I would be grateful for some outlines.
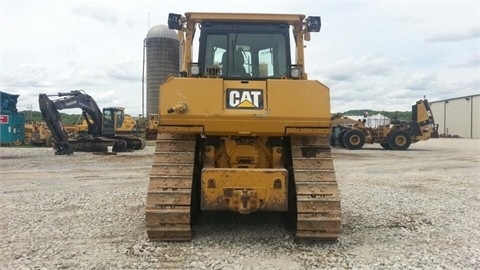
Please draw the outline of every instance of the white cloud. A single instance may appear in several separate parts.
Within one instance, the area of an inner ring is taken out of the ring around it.
[[[111,1],[99,1],[95,2],[69,1],[39,1],[35,2],[13,1],[2,2],[0,18],[0,86],[2,91],[20,95],[18,105],[21,110],[30,105],[38,111],[38,94],[77,89],[82,89],[96,99],[100,107],[124,106],[127,112],[135,115],[142,112],[142,51],[143,41],[150,25],[165,24],[169,12],[180,13],[188,11],[219,12],[251,12],[250,8],[255,5],[255,12],[296,13],[322,16],[322,32],[312,34],[312,41],[306,43],[306,68],[310,78],[324,82],[331,90],[333,112],[357,109],[408,110],[412,104],[426,94],[430,101],[479,93],[480,17],[478,12],[480,5],[479,1],[433,2],[392,2],[276,1],[229,1],[221,4],[217,1],[204,1],[200,4],[195,1],[120,1],[113,6]]]
[[[319,70],[315,71],[314,74],[318,75],[322,74],[329,79],[336,81],[352,81],[367,77],[386,76],[390,74],[393,66],[393,62],[389,59],[382,57],[374,57],[370,55],[366,55],[359,58],[354,58],[350,57],[343,59],[341,59],[332,66],[327,69]]]
[[[427,41],[434,42],[454,42],[458,41],[471,39],[480,38],[480,28],[477,26],[476,28],[472,28],[467,30],[462,30],[449,33],[433,34],[426,39]]]
[[[72,14],[77,16],[82,17],[90,18],[105,24],[115,25],[119,22],[118,15],[118,11],[104,6],[96,6],[81,5],[72,7]]]

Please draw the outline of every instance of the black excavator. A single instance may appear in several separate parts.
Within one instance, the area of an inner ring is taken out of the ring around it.
[[[61,92],[55,95],[39,94],[39,106],[44,120],[52,133],[56,155],[71,155],[74,151],[91,152],[107,152],[109,146],[112,147],[112,152],[123,152],[143,149],[146,144],[146,140],[134,134],[116,134],[116,128],[122,125],[124,118],[124,109],[120,107],[112,107],[104,108],[102,112],[93,98],[82,90],[74,90],[69,92]],[[88,126],[88,133],[70,139],[61,121],[59,110],[67,109],[80,108]],[[48,96],[58,96],[58,99],[52,100]]]

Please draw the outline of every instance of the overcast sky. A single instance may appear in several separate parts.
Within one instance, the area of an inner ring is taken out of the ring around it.
[[[143,41],[150,27],[160,24],[166,25],[168,13],[203,12],[233,12],[294,13],[322,17],[322,28],[320,33],[313,33],[311,41],[306,43],[306,69],[310,79],[319,80],[331,88],[332,112],[341,112],[353,109],[364,109],[409,111],[414,103],[425,96],[431,101],[471,95],[480,93],[480,1],[281,1],[180,1],[16,1],[0,0],[0,63],[0,91],[20,95],[17,106],[20,111],[31,107],[38,111],[38,93],[54,94],[60,91],[83,89],[95,99],[100,107],[121,106],[126,107],[126,112],[135,116],[142,113],[142,79]],[[81,113],[75,110],[68,110],[64,113]]]

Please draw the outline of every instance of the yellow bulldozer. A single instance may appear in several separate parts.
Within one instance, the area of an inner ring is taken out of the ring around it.
[[[341,227],[340,199],[328,137],[330,130],[330,88],[315,80],[309,80],[305,71],[304,41],[310,40],[310,33],[320,31],[320,17],[295,14],[190,13],[169,15],[168,24],[170,29],[176,29],[183,46],[183,66],[179,75],[169,77],[160,85],[158,134],[146,201],[146,230],[150,240],[187,241],[192,239],[192,223],[204,211],[231,211],[243,214],[265,211],[281,212],[296,239],[306,239],[334,241],[339,235]],[[201,30],[198,47],[194,48],[193,41],[196,30]],[[192,52],[199,51],[196,58]]]

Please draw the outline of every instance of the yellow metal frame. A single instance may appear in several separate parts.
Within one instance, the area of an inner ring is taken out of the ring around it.
[[[193,52],[192,47],[197,24],[206,21],[235,22],[284,23],[293,26],[292,30],[296,43],[296,64],[300,66],[304,66],[304,40],[310,41],[310,33],[305,30],[305,15],[299,14],[273,14],[251,13],[213,13],[191,12],[187,12],[182,20],[185,24],[182,30],[178,31],[178,37],[183,47],[183,61],[182,70],[184,71],[188,70],[188,66],[192,61]]]
[[[287,202],[288,194],[287,184],[288,174],[286,169],[250,169],[228,168],[205,168],[202,170],[201,191],[201,210],[229,210],[245,214],[258,211],[286,211],[288,206]]]
[[[202,131],[205,135],[276,136],[284,136],[289,128],[289,133],[302,134],[319,134],[328,135],[330,127],[329,89],[318,81],[296,80],[283,80],[279,79],[263,81],[252,81],[247,84],[236,81],[226,81],[215,78],[203,78],[199,79],[171,77],[162,84],[159,101],[160,115],[160,128],[168,129],[176,133],[180,133],[167,126],[203,127]],[[264,93],[264,108],[260,110],[225,109],[225,92],[227,88],[244,89],[261,89]],[[167,113],[167,109],[179,103],[185,104],[186,110],[179,112]],[[298,131],[291,128],[303,128]]]

